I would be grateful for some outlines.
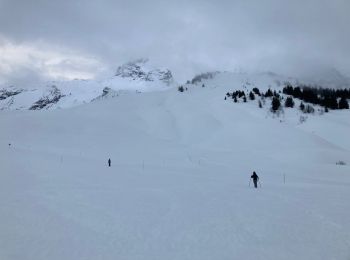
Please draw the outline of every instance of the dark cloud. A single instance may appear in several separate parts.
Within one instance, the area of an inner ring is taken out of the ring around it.
[[[141,1],[115,1],[101,0],[97,1],[67,0],[56,1],[36,0],[0,0],[0,35],[16,44],[34,44],[40,40],[54,48],[70,49],[97,59],[114,69],[120,63],[140,57],[148,57],[158,63],[171,68],[181,80],[203,70],[228,69],[239,67],[249,69],[272,70],[287,74],[296,74],[310,70],[315,70],[319,65],[332,67],[350,75],[350,53],[347,48],[350,44],[350,17],[347,13],[350,9],[350,2],[346,0],[316,0],[294,1],[269,0],[215,1],[161,1],[157,0]]]

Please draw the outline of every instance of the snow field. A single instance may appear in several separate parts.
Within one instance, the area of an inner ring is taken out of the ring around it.
[[[268,112],[257,108],[257,101],[240,104],[223,101],[226,90],[217,83],[205,88],[191,88],[188,92],[180,93],[175,89],[159,92],[125,95],[64,110],[40,111],[3,111],[0,115],[0,146],[1,162],[0,185],[0,259],[233,259],[348,259],[350,255],[350,226],[348,222],[350,207],[349,142],[340,137],[348,131],[348,114],[336,111],[324,116],[314,116],[301,125],[296,122],[297,112],[286,111],[283,122],[271,116]],[[249,186],[249,177],[254,169],[260,177],[262,188],[256,190]],[[340,167],[334,163],[341,159],[348,164]],[[106,167],[109,156],[112,160],[112,168]]]

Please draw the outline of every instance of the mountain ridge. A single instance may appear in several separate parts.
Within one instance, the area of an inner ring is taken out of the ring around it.
[[[118,96],[118,92],[137,92],[160,91],[175,87],[179,85],[174,78],[172,73],[169,69],[159,68],[153,65],[149,59],[142,58],[120,65],[112,77],[96,80],[89,80],[77,79],[69,81],[53,81],[25,87],[17,87],[13,86],[0,88],[0,110],[21,110],[26,109],[33,110],[66,108],[77,106],[103,98]],[[224,88],[229,85],[231,89],[233,88],[238,89],[251,86],[266,89],[270,88],[279,89],[287,84],[321,86],[323,87],[336,88],[342,85],[345,87],[350,87],[350,81],[337,70],[329,70],[323,69],[329,73],[324,72],[324,77],[317,80],[313,80],[305,78],[299,78],[282,75],[269,71],[262,72],[226,71],[215,71],[203,73],[196,75],[185,84],[205,84],[205,82]],[[104,91],[107,91],[114,94],[106,95]]]
[[[51,109],[72,107],[87,103],[92,102],[104,95],[104,92],[108,89],[116,93],[111,96],[116,96],[119,91],[123,92],[127,91],[136,92],[160,91],[172,87],[176,84],[170,70],[157,68],[152,65],[148,59],[139,59],[119,66],[114,76],[100,80],[81,80],[77,79],[69,81],[53,81],[42,84],[34,85],[26,87],[17,87],[13,86],[0,88],[0,110],[18,110],[27,109],[32,110]]]

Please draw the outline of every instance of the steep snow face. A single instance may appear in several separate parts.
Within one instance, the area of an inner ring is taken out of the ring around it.
[[[161,91],[173,87],[175,83],[170,70],[156,68],[147,60],[138,60],[138,61],[125,64],[119,67],[115,76],[101,80],[84,80],[62,81],[49,82],[43,85],[29,86],[21,88],[12,87],[0,89],[0,110],[19,110],[26,109],[37,110],[46,109],[67,108],[91,102],[102,96],[106,97],[112,95],[106,95],[105,92],[108,88],[110,93],[114,92],[113,96],[128,92],[138,92]]]
[[[63,95],[62,95],[60,90],[55,86],[51,86],[51,88],[47,89],[46,92],[43,97],[34,103],[29,109],[32,110],[39,110],[44,108],[48,108],[58,103],[61,98],[65,96]]]
[[[237,104],[224,98],[226,91],[255,84],[261,89],[273,83],[276,76],[221,73],[204,82],[205,86],[188,84],[188,90],[181,93],[175,89],[145,93],[130,93],[113,97],[115,92],[104,88],[103,95],[95,102],[68,109],[33,111],[0,111],[0,146],[1,161],[0,180],[0,259],[43,260],[111,259],[139,260],[160,259],[181,260],[282,259],[286,260],[335,259],[349,259],[350,251],[349,199],[350,195],[350,167],[349,110],[332,111],[322,116],[314,115],[301,124],[296,123],[297,109],[285,109],[285,117],[276,118],[268,111],[267,104],[260,110],[256,100]],[[252,171],[256,171],[260,178],[261,188],[255,190],[248,184]],[[112,159],[112,167],[108,167],[107,159]],[[345,165],[337,165],[337,161],[343,161]]]
[[[0,92],[0,100],[3,100],[16,95],[17,95],[24,91],[21,89],[16,89],[12,87],[7,88],[9,89],[1,89]]]

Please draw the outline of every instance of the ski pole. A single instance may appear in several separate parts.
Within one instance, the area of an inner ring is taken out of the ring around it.
[[[259,179],[259,185],[261,189],[261,183]]]

